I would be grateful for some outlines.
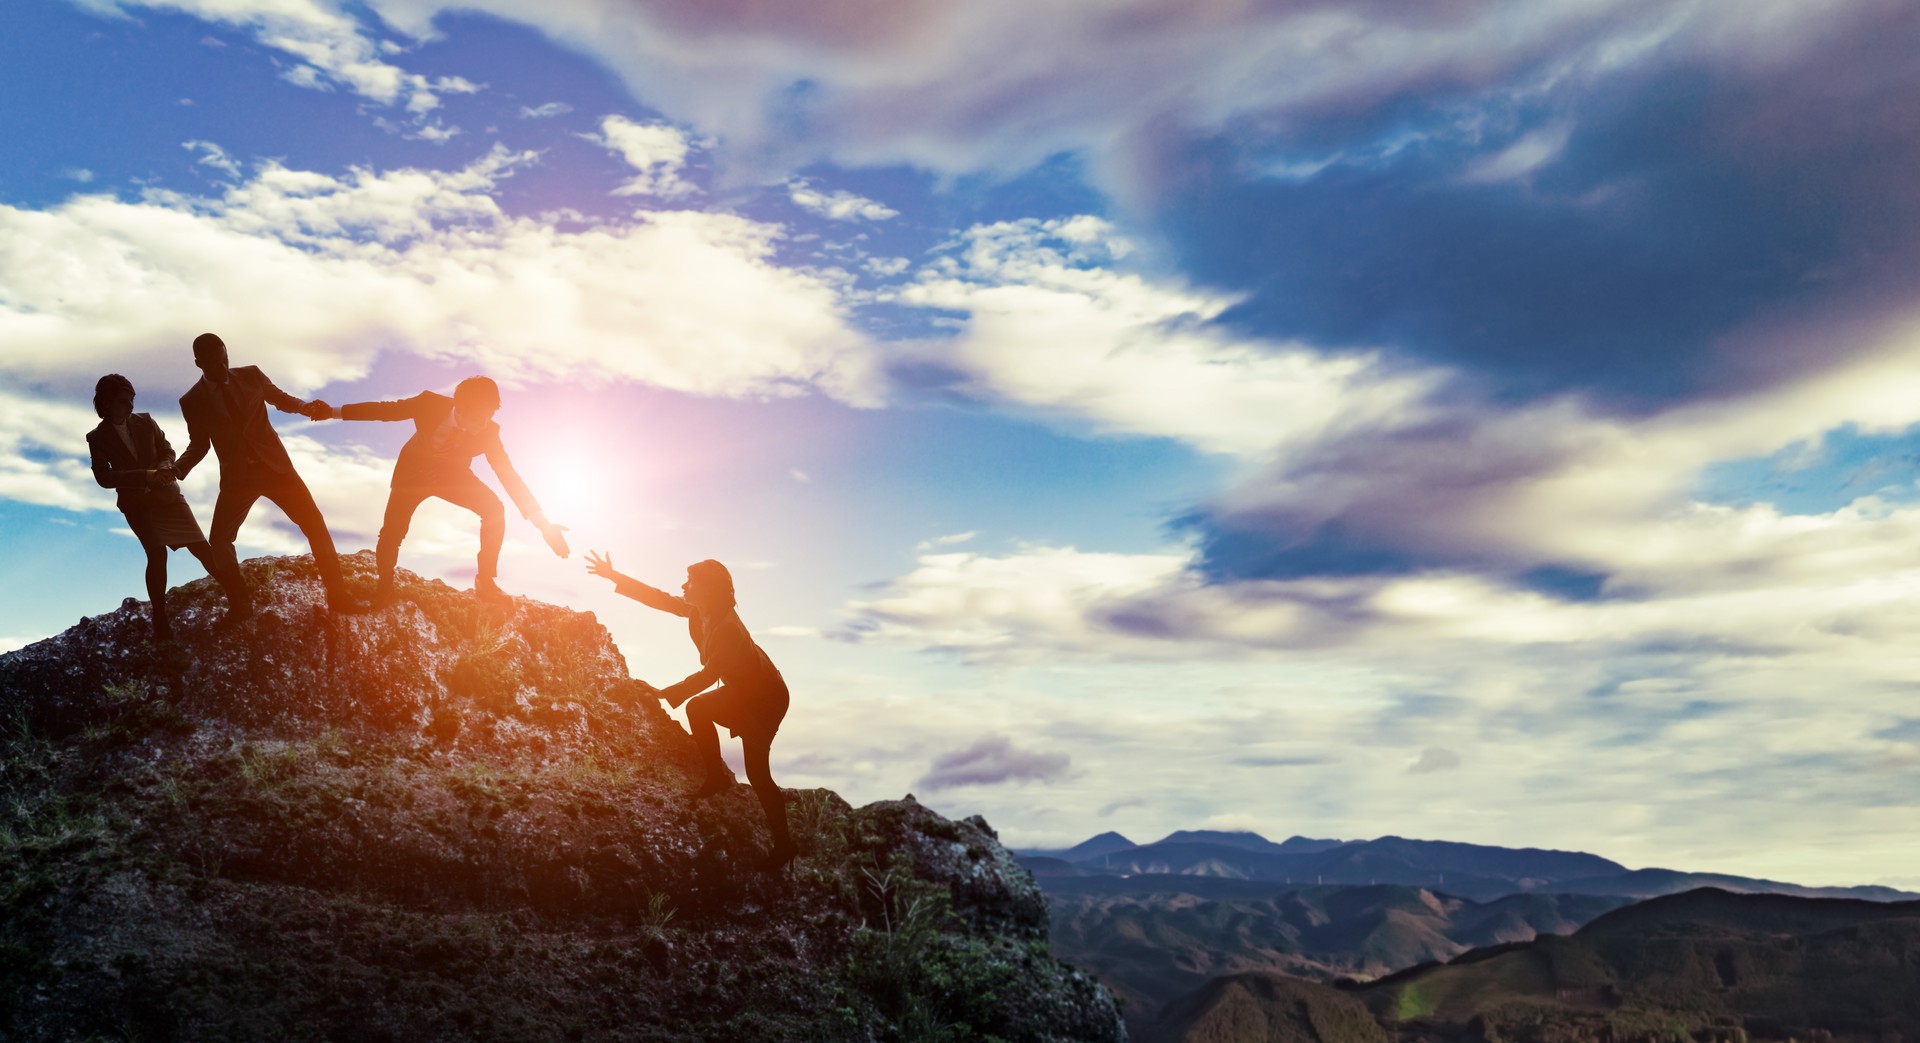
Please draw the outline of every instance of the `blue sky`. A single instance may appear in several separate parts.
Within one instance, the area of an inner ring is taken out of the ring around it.
[[[1207,827],[1345,837],[1392,834],[1594,851],[1627,862],[1831,883],[1919,880],[1920,739],[1912,726],[1920,546],[1913,427],[1919,420],[1920,11],[1896,2],[1489,0],[1412,7],[1361,0],[761,4],[738,0],[24,0],[0,46],[0,523],[1,647],[18,647],[139,593],[139,551],[82,458],[93,380],[122,371],[178,445],[192,336],[211,329],[290,391],[335,402],[400,396],[486,371],[507,384],[506,441],[551,514],[626,570],[672,586],[687,562],[712,555],[735,566],[746,618],[795,683],[795,709],[774,752],[780,778],[870,800],[910,790],[947,813],[983,813],[1015,844]],[[343,546],[370,546],[400,430],[288,418],[282,429]],[[512,529],[503,585],[598,613],[640,677],[669,680],[690,668],[683,637],[545,552],[525,525]],[[472,518],[430,505],[406,546],[402,565],[459,584],[471,579]],[[297,535],[266,505],[242,534],[247,554],[296,552]],[[205,518],[217,478],[205,469],[185,485]]]

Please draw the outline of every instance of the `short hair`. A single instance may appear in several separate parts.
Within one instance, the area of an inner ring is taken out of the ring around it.
[[[197,359],[205,353],[216,348],[224,349],[226,347],[222,339],[215,334],[209,332],[197,336],[192,343],[193,354]]]
[[[714,586],[724,593],[727,602],[730,607],[736,604],[734,585],[729,571],[718,560],[706,559],[689,566],[687,570],[690,577],[699,579]]]
[[[115,372],[100,377],[94,390],[93,403],[97,416],[106,419],[105,405],[112,398],[122,393],[130,398],[135,397],[135,388],[128,378]]]
[[[469,404],[488,409],[498,409],[501,403],[499,388],[495,381],[485,376],[473,376],[460,381],[456,387],[453,396],[457,404]]]

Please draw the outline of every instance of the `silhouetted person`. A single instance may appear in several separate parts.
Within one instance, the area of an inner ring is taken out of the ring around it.
[[[110,373],[97,381],[93,405],[102,422],[87,434],[92,470],[99,485],[116,490],[118,506],[146,554],[145,584],[149,596],[155,640],[168,642],[172,636],[167,603],[167,551],[184,548],[197,558],[226,593],[229,609],[215,629],[227,629],[253,615],[251,600],[241,575],[213,551],[176,483],[174,451],[159,425],[146,413],[133,413],[136,390],[127,377]]]
[[[741,739],[748,779],[765,813],[775,845],[761,868],[774,872],[789,863],[797,851],[790,837],[782,792],[769,773],[770,745],[789,707],[789,693],[784,679],[764,651],[756,645],[736,612],[733,582],[727,568],[711,559],[689,565],[682,597],[676,597],[614,570],[610,557],[588,552],[588,572],[614,581],[617,592],[661,611],[688,618],[689,634],[698,649],[702,669],[657,693],[672,708],[687,702],[688,721],[706,764],[707,779],[691,796],[696,800],[722,791],[736,781],[721,755],[716,725],[722,725]],[[722,687],[706,693],[718,681]]]
[[[211,543],[215,552],[238,570],[234,546],[238,531],[258,499],[263,496],[276,504],[307,538],[333,611],[357,611],[363,608],[348,596],[332,538],[311,493],[296,471],[265,410],[268,403],[285,412],[312,416],[312,405],[277,388],[258,367],[230,367],[226,346],[218,336],[206,332],[193,340],[194,361],[204,375],[179,401],[188,426],[190,443],[176,465],[177,476],[184,479],[212,448],[221,462],[220,486],[211,527]]]
[[[322,402],[315,403],[314,419],[336,416],[344,420],[413,421],[416,431],[401,449],[393,474],[390,494],[376,548],[380,584],[374,601],[379,607],[390,604],[399,549],[419,504],[435,496],[478,514],[481,525],[475,592],[490,599],[506,597],[495,582],[505,529],[505,511],[499,499],[472,471],[472,459],[482,453],[524,517],[540,530],[548,546],[563,559],[569,555],[563,527],[548,520],[506,454],[494,416],[502,402],[496,383],[487,377],[471,377],[459,382],[452,398],[429,391],[399,401],[346,404],[336,410]]]

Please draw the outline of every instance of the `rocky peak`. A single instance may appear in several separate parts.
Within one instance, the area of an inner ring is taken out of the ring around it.
[[[983,820],[950,821],[908,799],[854,809],[828,790],[787,791],[800,860],[779,878],[749,871],[768,843],[758,806],[744,785],[698,805],[685,800],[696,762],[691,738],[636,681],[594,616],[523,599],[499,606],[402,571],[397,606],[376,615],[331,616],[309,557],[245,562],[261,613],[229,634],[214,633],[220,594],[204,579],[173,592],[175,644],[156,647],[138,601],[0,659],[0,1038],[383,1039],[1124,1039],[1110,994],[1048,954],[1045,900]],[[371,554],[343,558],[350,580],[371,578]]]

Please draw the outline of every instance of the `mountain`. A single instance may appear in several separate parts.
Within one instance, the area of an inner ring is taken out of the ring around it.
[[[1344,884],[1400,884],[1427,887],[1485,901],[1506,894],[1549,889],[1556,880],[1612,876],[1626,872],[1625,866],[1585,853],[1530,849],[1514,849],[1441,841],[1411,840],[1392,836],[1345,843],[1294,838],[1282,846],[1250,833],[1222,834],[1205,831],[1181,831],[1158,842],[1074,863],[1089,871],[1123,874],[1181,874],[1317,885]]]
[[[1591,854],[1537,849],[1518,849],[1390,836],[1351,842],[1293,837],[1278,845],[1253,832],[1177,831],[1151,844],[1124,846],[1105,841],[1120,836],[1109,832],[1065,851],[1019,852],[1022,862],[1047,879],[1090,874],[1123,877],[1177,875],[1314,885],[1396,884],[1425,887],[1486,902],[1506,894],[1543,892],[1648,898],[1710,886],[1732,891],[1892,901],[1920,898],[1917,894],[1886,887],[1817,887],[1723,874],[1690,873],[1664,869],[1629,870],[1618,863]],[[1024,859],[1040,855],[1073,865],[1085,874],[1052,864],[1043,869]]]
[[[1870,885],[1835,887],[1812,887],[1782,882],[1723,874],[1691,873],[1655,868],[1648,868],[1605,877],[1576,879],[1556,883],[1553,890],[1571,894],[1606,894],[1642,898],[1658,897],[1709,887],[1735,893],[1772,893],[1799,897],[1850,898],[1881,902],[1911,900],[1920,897],[1914,893],[1884,886]]]
[[[1540,933],[1569,932],[1628,901],[1612,897],[1512,895],[1484,904],[1404,886],[1280,888],[1270,883],[1171,876],[1119,880],[1112,877],[1092,876],[1046,880],[1055,954],[1088,969],[1122,998],[1129,1025],[1138,1033],[1151,1023],[1165,1004],[1217,976],[1274,972],[1321,981],[1350,976],[1377,977],[1421,963],[1445,960],[1479,946],[1532,939]]]
[[[1046,858],[1071,863],[1099,860],[1109,855],[1125,851],[1138,845],[1117,832],[1108,831],[1094,836],[1070,848],[1057,850],[1045,849],[1019,849],[1015,853],[1024,858]]]
[[[1392,1037],[1357,998],[1330,988],[1267,972],[1250,972],[1220,977],[1172,1003],[1159,1024],[1140,1037],[1144,1042],[1163,1038],[1171,1043],[1391,1043]]]
[[[1217,979],[1168,1005],[1165,1016],[1139,1037],[1147,1043],[1226,1043],[1230,1040],[1316,1039],[1323,1043],[1343,1041],[1531,1040],[1586,1041],[1649,1039],[1748,1040],[1896,1040],[1920,1037],[1920,902],[1882,903],[1701,889],[1629,905],[1598,917],[1576,932],[1472,950],[1447,962],[1419,966],[1362,986],[1337,990],[1303,980],[1266,986],[1246,975]],[[1335,996],[1362,1003],[1385,1036],[1374,1036]]]
[[[1690,1034],[1736,1026],[1763,1038],[1807,1037],[1816,1030],[1845,1038],[1916,1038],[1920,1024],[1920,902],[1886,903],[1759,894],[1739,895],[1715,889],[1702,889],[1628,906],[1598,918],[1569,937],[1543,937],[1529,944],[1479,951],[1442,966],[1420,968],[1377,983],[1359,993],[1372,1011],[1408,1031],[1478,1022],[1497,1034],[1521,1023],[1560,1026],[1565,1032],[1636,1031],[1655,1024]]]
[[[308,557],[247,561],[262,613],[230,635],[210,631],[220,598],[205,579],[174,591],[176,646],[155,648],[137,601],[0,660],[0,1040],[707,1040],[901,1039],[1124,1040],[1113,998],[1091,978],[1048,956],[1046,900],[982,820],[949,821],[908,799],[853,808],[828,790],[786,791],[800,858],[780,877],[750,870],[768,844],[761,812],[745,785],[691,805],[695,749],[687,735],[636,682],[594,617],[522,599],[500,607],[403,572],[400,604],[378,615],[331,616]],[[342,559],[352,581],[370,583],[371,554]]]

